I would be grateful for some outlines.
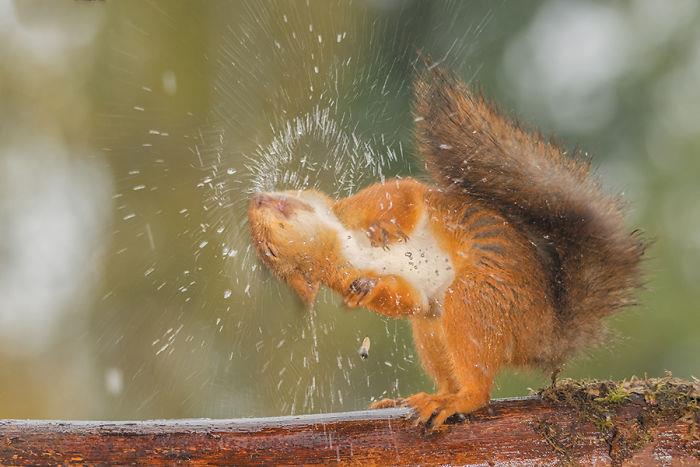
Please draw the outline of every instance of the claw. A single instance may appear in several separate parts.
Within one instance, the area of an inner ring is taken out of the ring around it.
[[[409,238],[397,225],[395,222],[388,222],[383,220],[381,221],[377,221],[368,227],[367,234],[370,240],[370,244],[374,247],[381,247],[387,251],[390,249],[389,244],[396,242],[407,242]]]
[[[369,409],[378,409],[398,407],[403,406],[405,400],[401,398],[391,399],[386,398],[374,402],[370,404]]]
[[[445,423],[449,418],[458,414],[467,413],[479,408],[483,404],[468,395],[462,394],[433,394],[419,393],[405,399],[404,404],[413,408],[415,412],[414,415],[416,426],[423,425],[431,432],[441,431],[445,429]]]
[[[345,298],[346,305],[357,307],[362,305],[370,292],[372,291],[377,284],[377,280],[369,278],[358,278],[351,283],[348,289],[348,294]]]

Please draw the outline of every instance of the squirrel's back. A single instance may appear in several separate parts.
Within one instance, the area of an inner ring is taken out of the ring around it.
[[[502,212],[509,220],[523,229],[537,247],[541,263],[549,278],[549,295],[557,310],[559,327],[557,349],[551,363],[557,365],[578,349],[596,340],[602,328],[602,319],[617,310],[634,302],[634,291],[641,286],[641,261],[646,244],[636,231],[630,232],[625,226],[620,198],[603,193],[588,164],[578,155],[569,156],[560,148],[535,133],[526,131],[494,110],[484,98],[473,93],[463,84],[437,68],[433,68],[418,80],[416,87],[416,114],[418,143],[430,173],[444,188],[474,197]]]

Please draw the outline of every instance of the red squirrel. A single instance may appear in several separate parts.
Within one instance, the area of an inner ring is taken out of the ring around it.
[[[372,185],[352,196],[335,200],[315,190],[258,193],[251,198],[248,214],[253,243],[261,259],[278,278],[288,283],[305,303],[312,305],[321,284],[339,293],[349,307],[363,307],[382,315],[411,320],[415,346],[424,368],[437,384],[436,394],[419,393],[399,400],[382,399],[370,406],[376,408],[403,405],[413,407],[418,421],[436,429],[454,414],[471,412],[487,404],[494,378],[503,366],[536,367],[554,372],[578,350],[599,340],[605,317],[634,302],[634,292],[642,283],[641,262],[646,244],[638,232],[626,229],[619,197],[605,194],[581,155],[572,156],[537,133],[524,130],[447,72],[435,67],[416,79],[414,109],[418,149],[436,185],[404,177]]]

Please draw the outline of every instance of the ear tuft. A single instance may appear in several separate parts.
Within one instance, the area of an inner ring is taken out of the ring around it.
[[[316,299],[320,286],[320,282],[313,282],[301,273],[295,272],[286,279],[288,283],[305,305],[309,308],[313,305]]]

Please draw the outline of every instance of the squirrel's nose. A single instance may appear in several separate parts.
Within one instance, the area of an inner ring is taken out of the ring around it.
[[[266,193],[258,193],[254,195],[253,200],[254,205],[256,208],[271,207],[275,207],[280,202],[277,198]]]
[[[256,193],[253,197],[252,201],[254,206],[257,208],[262,208],[265,204],[269,203],[269,196],[264,193]]]
[[[271,208],[283,214],[288,215],[289,208],[289,204],[287,200],[283,198],[274,196],[264,193],[259,193],[254,195],[253,199],[253,203],[255,207],[259,209],[264,208]]]

